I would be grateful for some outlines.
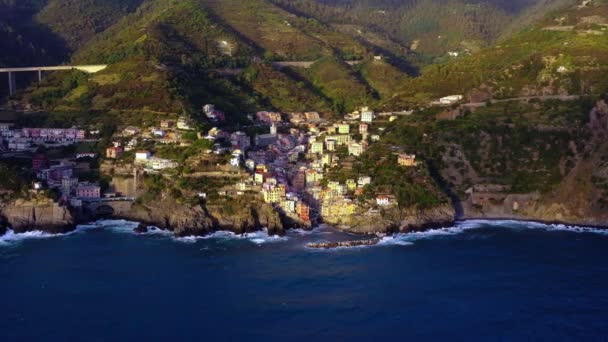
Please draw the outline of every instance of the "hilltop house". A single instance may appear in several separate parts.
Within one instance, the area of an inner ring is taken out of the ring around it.
[[[416,155],[411,155],[406,153],[402,153],[398,155],[398,164],[402,166],[406,166],[408,167],[412,166],[416,166]]]

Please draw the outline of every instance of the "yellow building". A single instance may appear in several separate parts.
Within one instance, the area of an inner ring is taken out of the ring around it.
[[[344,145],[348,145],[351,141],[351,136],[349,135],[339,134],[341,135],[331,135],[326,137],[325,141],[331,140],[335,140],[337,145],[341,146]]]
[[[266,188],[262,191],[263,193],[264,201],[267,203],[280,203],[280,202],[285,196],[285,186],[283,185],[277,185],[279,186],[274,186]]]
[[[357,187],[357,182],[353,179],[348,179],[346,182],[346,186],[349,192],[350,191],[354,191]]]
[[[363,147],[361,144],[357,143],[350,143],[348,147],[348,149],[349,155],[358,156],[360,156],[363,152]]]
[[[408,167],[412,166],[416,166],[416,155],[411,155],[404,153],[398,155],[398,164],[402,166],[408,166]]]
[[[321,154],[325,151],[324,150],[323,142],[313,142],[311,145],[311,153],[317,154]]]
[[[337,124],[337,130],[339,134],[349,134],[350,132],[350,125],[346,124]]]

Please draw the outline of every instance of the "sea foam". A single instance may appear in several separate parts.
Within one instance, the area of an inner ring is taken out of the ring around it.
[[[258,245],[275,242],[284,241],[288,240],[289,238],[285,236],[269,235],[267,229],[263,229],[262,231],[252,232],[253,233],[238,234],[228,231],[219,231],[203,236],[198,236],[176,237],[175,240],[180,242],[189,243],[193,243],[199,240],[246,240]]]

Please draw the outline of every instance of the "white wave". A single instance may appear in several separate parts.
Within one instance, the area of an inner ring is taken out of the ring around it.
[[[145,233],[137,233],[133,230],[138,227],[139,223],[131,221],[123,220],[99,220],[92,224],[78,226],[84,229],[105,229],[117,233],[127,234],[144,235],[154,235],[173,236],[173,232],[166,230],[153,226],[148,226],[148,231]]]
[[[401,239],[399,235],[395,235],[393,236],[387,236],[382,238],[378,244],[380,246],[388,246],[395,245],[404,246],[413,245],[413,242],[408,241]]]
[[[219,231],[203,236],[191,236],[175,238],[176,241],[187,243],[193,243],[199,240],[207,240],[211,239],[220,240],[247,240],[258,245],[275,242],[284,241],[288,240],[289,238],[285,236],[269,235],[267,229],[263,229],[262,231],[253,232],[251,233],[237,234],[233,232],[227,231]]]
[[[9,229],[4,235],[0,236],[0,245],[8,245],[18,243],[25,240],[34,239],[41,239],[54,238],[69,235],[75,233],[73,232],[62,234],[52,234],[40,231],[33,231],[21,233],[16,233],[12,230]]]
[[[473,229],[485,227],[497,227],[515,229],[537,229],[549,231],[565,231],[575,233],[588,233],[604,235],[608,235],[608,229],[603,228],[580,226],[561,224],[553,224],[531,221],[505,220],[472,220],[459,222],[456,225],[467,229]]]

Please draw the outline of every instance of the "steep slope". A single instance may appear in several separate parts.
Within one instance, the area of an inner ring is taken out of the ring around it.
[[[408,0],[404,1],[378,0],[272,0],[285,8],[313,17],[335,26],[361,40],[381,48],[396,52],[395,43],[408,47],[414,51],[432,57],[444,56],[448,51],[473,51],[492,42],[498,37],[505,36],[505,32],[515,32],[539,18],[537,13],[543,13],[574,1],[564,0],[521,0],[513,1],[495,0],[473,1],[449,0]]]
[[[0,65],[13,66],[31,65],[41,63],[55,63],[66,58],[68,54],[68,48],[62,39],[54,34],[53,32],[35,22],[32,17],[43,3],[33,2],[19,2],[13,3],[8,1],[0,2],[0,49],[4,52],[0,56]]]
[[[438,97],[453,94],[473,95],[473,91],[485,93],[483,97],[506,98],[524,96],[556,94],[600,94],[608,89],[608,84],[603,76],[608,70],[608,6],[605,2],[596,0],[585,6],[578,4],[550,14],[534,26],[519,33],[491,48],[485,49],[477,53],[442,64],[430,66],[423,71],[421,77],[404,83],[402,93],[394,99],[403,103],[391,103],[392,106],[404,105],[417,99],[425,102]]]
[[[144,0],[48,0],[45,6],[37,13],[36,18],[37,22],[48,27],[54,32],[65,40],[70,48],[77,49],[97,34],[105,30],[123,17],[137,8]]]
[[[56,83],[31,90],[25,100],[35,105],[40,105],[57,110],[140,110],[165,113],[197,113],[205,102],[230,103],[224,109],[238,116],[247,111],[262,109],[275,109],[287,112],[313,110],[325,113],[352,110],[355,106],[374,103],[382,95],[392,95],[390,89],[406,75],[400,70],[384,63],[363,63],[364,68],[349,65],[346,61],[372,59],[371,51],[351,37],[313,19],[302,17],[286,11],[266,0],[256,0],[243,3],[230,0],[215,1],[207,0],[166,1],[148,0],[102,33],[97,34],[72,56],[74,63],[87,64],[109,64],[108,68],[71,90]],[[260,60],[273,61],[290,60],[312,64],[312,68],[297,71],[261,64]],[[86,8],[84,0],[73,0],[94,13],[95,2]],[[244,74],[231,78],[241,70],[245,70]],[[380,73],[370,72],[373,65]]]
[[[201,0],[208,7],[219,21],[237,32],[245,39],[262,48],[266,58],[274,60],[286,60],[313,61],[321,57],[337,54],[346,59],[360,58],[366,51],[364,47],[348,36],[339,33],[311,18],[304,18],[286,11],[266,0],[250,0],[245,2],[236,0]]]

